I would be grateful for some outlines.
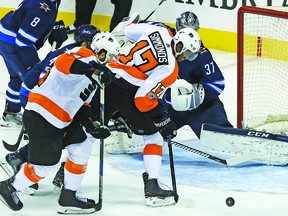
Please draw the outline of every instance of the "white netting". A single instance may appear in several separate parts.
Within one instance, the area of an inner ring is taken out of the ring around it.
[[[110,137],[108,137],[105,141],[105,149],[107,153],[112,154],[120,154],[127,153],[125,154],[139,153],[143,152],[144,144],[143,136],[141,136],[133,134],[132,138],[128,138],[127,134],[121,132],[115,131],[113,132],[112,132]]]
[[[288,46],[288,12],[287,13],[287,18],[282,18],[272,17],[268,10],[267,15],[261,15],[250,13],[244,13],[244,34],[243,38],[244,44],[243,50],[244,54],[243,71],[243,127],[254,128],[258,130],[265,130],[272,133],[287,133],[288,129],[288,54],[287,50]],[[288,11],[288,8],[281,7],[279,10],[283,11]],[[274,6],[273,10],[278,10]]]

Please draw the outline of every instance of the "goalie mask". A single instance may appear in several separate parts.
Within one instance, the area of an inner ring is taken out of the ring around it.
[[[171,104],[174,110],[179,111],[186,111],[198,108],[203,101],[205,96],[205,92],[203,86],[199,83],[191,84],[185,80],[183,79],[177,79],[171,86]]]
[[[196,31],[198,32],[200,27],[198,26],[200,26],[198,17],[192,12],[186,11],[187,12],[183,12],[177,19],[176,17],[176,31],[178,31],[184,28],[188,27],[192,28]]]

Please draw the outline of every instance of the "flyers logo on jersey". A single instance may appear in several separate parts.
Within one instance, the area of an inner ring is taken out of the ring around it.
[[[152,44],[156,53],[157,58],[159,65],[168,65],[168,58],[165,45],[163,41],[159,32],[154,32],[148,36],[151,41]]]

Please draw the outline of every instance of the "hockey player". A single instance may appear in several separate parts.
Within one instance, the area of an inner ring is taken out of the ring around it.
[[[25,108],[28,98],[30,92],[32,88],[38,84],[40,78],[42,78],[54,65],[55,60],[58,56],[66,51],[78,46],[87,47],[91,47],[92,40],[95,35],[101,31],[95,26],[89,24],[85,24],[78,27],[74,35],[74,43],[69,44],[59,49],[52,52],[48,53],[45,59],[33,66],[27,73],[22,83],[20,91],[20,99],[22,107]],[[5,158],[7,162],[13,169],[14,173],[18,172],[22,164],[28,160],[28,144],[19,149],[17,152],[7,154]],[[72,130],[71,132],[66,134],[64,141],[70,142],[71,142],[69,136],[73,134]],[[33,188],[38,188],[37,186]]]
[[[11,11],[2,18],[0,22],[0,54],[3,58],[8,71],[10,75],[10,80],[6,92],[6,104],[1,123],[2,126],[21,126],[22,124],[21,106],[19,98],[19,92],[21,85],[21,83],[28,69],[30,68],[40,61],[37,51],[41,48],[47,39],[51,44],[56,42],[56,48],[59,48],[64,41],[68,38],[65,30],[63,21],[55,22],[57,15],[59,5],[62,0],[26,0],[21,2],[15,11]]]
[[[158,206],[175,204],[173,190],[165,190],[160,187],[158,183],[161,167],[163,139],[172,138],[176,136],[176,129],[174,124],[164,110],[162,105],[159,100],[168,87],[177,79],[178,73],[178,68],[177,61],[184,60],[190,55],[196,54],[200,47],[200,38],[196,31],[192,29],[184,29],[173,37],[170,31],[164,28],[144,23],[125,25],[124,30],[125,35],[132,43],[128,49],[122,52],[117,59],[108,64],[108,68],[112,71],[113,76],[111,84],[107,86],[106,90],[105,105],[105,113],[106,123],[117,110],[123,114],[129,123],[134,133],[143,136],[145,145],[143,152],[144,155],[145,175],[144,191],[148,206]]]
[[[43,60],[32,67],[27,73],[21,85],[20,94],[20,99],[23,109],[26,105],[29,93],[33,87],[37,85],[40,78],[41,78],[53,67],[55,60],[59,55],[64,53],[66,51],[78,46],[81,46],[90,48],[92,41],[93,37],[98,33],[101,31],[96,27],[92,25],[88,24],[86,24],[79,26],[76,30],[74,36],[74,42],[52,52],[48,53],[44,60]]]
[[[30,92],[23,116],[23,121],[29,136],[29,145],[28,163],[22,167],[18,173],[13,177],[5,181],[0,182],[0,200],[15,211],[21,210],[24,204],[20,201],[16,191],[27,187],[32,184],[40,181],[58,168],[58,163],[61,155],[63,144],[63,138],[68,128],[73,124],[80,125],[74,119],[79,119],[89,133],[97,138],[104,138],[110,135],[108,128],[91,121],[90,109],[88,105],[97,89],[98,85],[106,85],[109,81],[109,70],[105,67],[98,64],[95,55],[99,58],[100,54],[108,60],[118,54],[119,47],[117,41],[113,39],[112,35],[108,33],[98,33],[93,40],[91,47],[92,50],[82,47],[76,47],[64,53],[57,58],[53,67]],[[93,147],[87,138],[82,142],[66,146],[68,153],[68,157],[65,164],[65,169],[64,182],[58,202],[62,208],[59,212],[72,213],[76,211],[79,213],[88,213],[95,212],[95,201],[90,199],[84,199],[77,196],[76,194],[85,173],[89,156]],[[104,48],[97,45],[101,40],[105,40],[106,47]],[[106,56],[100,53],[104,52]]]
[[[198,55],[183,61],[179,62],[179,70],[178,79],[181,79],[180,83],[174,85],[171,89],[174,92],[180,92],[184,86],[188,85],[187,89],[194,89],[185,95],[179,95],[175,94],[176,97],[169,99],[168,91],[167,90],[168,106],[169,117],[175,122],[177,129],[178,129],[185,125],[189,125],[198,138],[200,138],[201,127],[203,123],[207,123],[222,126],[233,127],[231,123],[228,121],[225,109],[223,104],[219,98],[219,95],[223,92],[225,85],[223,74],[217,64],[214,60],[209,50],[202,44]],[[182,29],[189,27],[197,31],[199,30],[199,22],[198,17],[193,13],[188,11],[181,14],[176,20],[176,31],[178,32]]]

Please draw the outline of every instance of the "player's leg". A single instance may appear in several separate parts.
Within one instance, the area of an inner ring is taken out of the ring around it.
[[[61,154],[63,142],[64,131],[55,127],[45,120],[45,119],[35,112],[26,110],[23,116],[23,120],[30,139],[30,143],[28,157],[28,163],[23,166],[16,175],[5,181],[0,182],[0,197],[1,201],[15,211],[19,210],[23,207],[23,203],[20,200],[16,192],[16,191],[25,189],[25,188],[38,182],[42,179],[47,176],[51,173],[56,171],[59,166],[58,164]]]
[[[111,0],[111,1],[114,5],[114,10],[112,18],[110,24],[110,33],[123,19],[124,18],[129,16],[129,15],[132,4],[132,0]]]
[[[156,127],[151,118],[147,116],[136,108],[134,101],[135,92],[131,91],[126,91],[111,83],[111,87],[109,91],[110,100],[118,104],[119,110],[127,120],[131,126],[132,131],[136,134],[143,136],[144,140],[144,146],[143,153],[145,170],[148,175],[148,180],[144,182],[145,197],[147,200],[147,205],[156,206],[170,205],[175,203],[174,200],[174,194],[172,190],[166,190],[160,187],[158,183],[158,179],[160,178],[160,171],[162,163],[162,156],[163,138]]]
[[[26,51],[19,50],[15,48],[17,46],[0,41],[0,55],[2,56],[10,76],[10,80],[7,87],[6,92],[6,104],[4,112],[2,117],[1,124],[2,126],[11,127],[22,127],[22,114],[20,113],[21,109],[21,105],[19,96],[19,92],[21,87],[21,83],[26,72],[27,72],[28,68],[40,61],[34,47],[28,48],[31,49],[31,57],[30,55],[27,57],[26,49],[22,49]],[[33,58],[33,50],[36,54]]]
[[[200,138],[201,128],[203,123],[218,125],[220,126],[233,127],[233,126],[229,121],[226,114],[223,103],[219,100],[220,101],[215,101],[208,106],[201,108],[194,112],[192,111],[187,112],[185,119],[189,120],[188,124],[197,136],[199,138]]]
[[[84,142],[87,138],[87,134],[84,132],[83,127],[82,127],[78,118],[74,118],[71,124],[67,127],[66,126],[65,136],[63,142],[64,143],[63,147],[65,148],[62,153],[60,161],[61,161],[61,165],[54,178],[52,182],[56,187],[61,188],[63,184],[64,180],[64,167],[66,159],[67,159],[68,153],[66,149],[66,147],[72,144],[80,143]]]
[[[77,195],[77,191],[80,187],[83,178],[86,172],[89,157],[92,151],[92,143],[87,139],[80,143],[68,145],[66,148],[68,153],[68,156],[64,168],[64,182],[58,202],[61,207],[60,212],[73,212],[90,213],[95,212],[95,207],[96,205],[94,200],[80,197]]]
[[[66,30],[67,34],[71,34],[74,33],[79,26],[85,24],[90,24],[91,22],[92,14],[96,4],[97,0],[76,0],[75,3],[75,19],[74,23],[66,28]]]

